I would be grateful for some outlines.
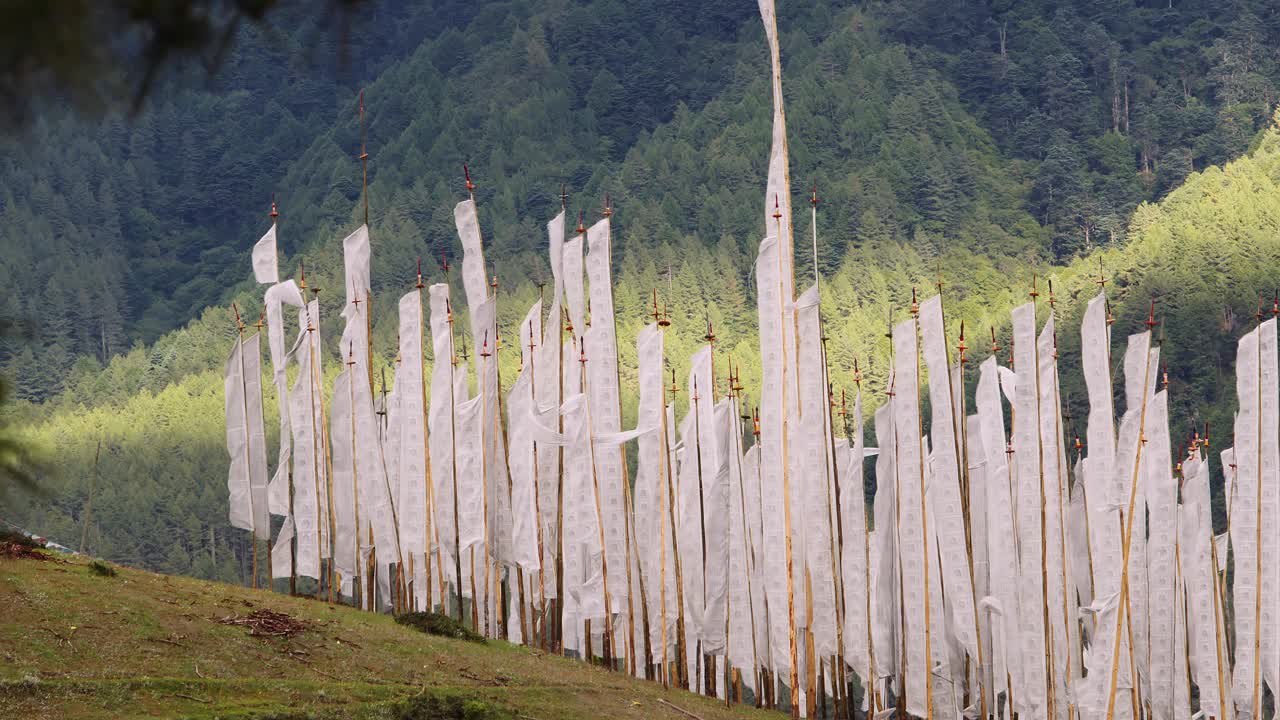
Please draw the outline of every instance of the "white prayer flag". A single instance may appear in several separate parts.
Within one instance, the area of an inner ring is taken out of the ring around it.
[[[253,270],[256,282],[260,284],[274,284],[279,282],[276,234],[277,227],[274,222],[268,231],[255,243],[251,254]]]
[[[917,326],[913,320],[894,326],[892,334],[895,361],[893,406],[896,429],[899,521],[898,526],[905,650],[905,688],[908,713],[922,718],[927,715],[927,685],[931,677],[932,633],[928,623],[932,614],[942,612],[942,608],[930,608],[930,579],[938,572],[936,556],[930,557],[929,519],[925,506],[925,475],[923,445],[920,430]],[[945,642],[941,636],[935,642]]]

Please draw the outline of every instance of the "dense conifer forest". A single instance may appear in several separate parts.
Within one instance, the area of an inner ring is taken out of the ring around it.
[[[138,116],[44,113],[24,133],[0,140],[0,314],[30,329],[0,341],[0,363],[20,401],[4,411],[46,457],[42,498],[14,492],[2,499],[0,515],[66,542],[78,540],[90,478],[97,476],[89,548],[112,559],[160,570],[233,580],[244,572],[244,539],[227,525],[220,371],[235,330],[229,304],[256,318],[262,299],[249,268],[249,248],[268,226],[272,193],[280,205],[281,275],[295,275],[303,261],[312,287],[341,285],[340,239],[361,222],[357,92],[367,89],[376,353],[384,365],[395,355],[394,301],[412,286],[416,258],[438,282],[437,260],[459,254],[451,209],[464,195],[462,164],[474,177],[488,255],[501,284],[500,325],[511,334],[548,276],[545,227],[567,188],[570,213],[597,218],[607,193],[614,208],[616,297],[625,389],[654,288],[674,320],[668,355],[678,371],[711,322],[749,389],[758,372],[752,263],[763,230],[762,195],[771,119],[766,53],[755,2],[495,2],[367,3],[342,43],[322,31],[302,3],[281,8],[265,25],[246,25],[211,80],[159,87]],[[1262,292],[1269,307],[1280,248],[1280,139],[1273,115],[1280,79],[1280,9],[1267,2],[797,2],[779,7],[795,205],[817,186],[819,257],[830,359],[846,372],[859,360],[870,411],[883,391],[889,317],[902,318],[913,286],[930,295],[941,275],[950,320],[967,322],[971,347],[984,356],[991,328],[1007,337],[1009,307],[1052,278],[1064,347],[1078,346],[1078,312],[1104,272],[1116,315],[1113,344],[1142,328],[1153,295],[1166,344],[1174,436],[1209,421],[1225,433],[1232,417],[1234,340],[1250,323]],[[324,334],[336,342],[339,294],[324,294]],[[814,277],[813,259],[801,253],[796,274],[802,287]],[[1067,369],[1068,402],[1082,403],[1081,382]],[[797,238],[813,232],[806,212],[797,214]],[[519,357],[506,352],[500,362],[512,376]],[[848,371],[834,385],[853,391]],[[635,416],[633,388],[623,413]]]

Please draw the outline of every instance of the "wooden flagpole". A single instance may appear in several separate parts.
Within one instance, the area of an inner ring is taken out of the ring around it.
[[[356,363],[354,356],[353,347],[349,346],[348,358],[346,362],[349,380],[348,384],[350,408],[349,418],[352,467],[353,493],[352,499],[355,522],[355,556],[354,561],[355,575],[352,588],[356,607],[364,609],[364,591],[354,582],[357,578],[362,583],[366,582],[365,575],[361,572],[360,533],[361,529],[359,491],[359,476],[357,462],[358,455],[355,414],[354,380],[352,370]],[[357,304],[361,301],[357,298],[352,301]]]
[[[322,487],[320,481],[322,457],[327,470],[330,461],[323,433],[323,409],[321,413],[321,422],[317,424],[316,401],[319,394],[322,403],[323,394],[318,392],[317,375],[315,368],[316,353],[319,344],[314,336],[318,329],[311,315],[305,292],[307,288],[304,263],[300,262],[301,279],[299,284],[303,295],[307,320],[308,366],[304,371],[308,374],[308,387],[312,432],[313,480],[315,485],[317,574],[316,598],[320,600],[325,582],[324,560],[321,528],[327,523],[330,531],[328,535],[331,544],[333,537],[333,524],[331,490],[328,486]],[[325,505],[328,509],[327,518],[323,517],[321,506],[321,497],[326,499]],[[313,293],[318,300],[319,288],[314,288]],[[329,577],[329,587],[332,588],[332,579]],[[328,570],[332,573],[332,561]],[[330,475],[326,472],[326,483]]]
[[[533,495],[537,549],[539,562],[538,573],[538,611],[534,613],[530,621],[530,639],[526,644],[533,645],[532,636],[537,635],[539,647],[546,651],[546,629],[545,560],[543,527],[540,498],[540,485],[537,449],[537,441],[532,443],[533,469]],[[529,325],[528,368],[530,383],[530,398],[533,404],[533,414],[537,415],[535,350],[538,346],[537,341],[543,339],[534,336],[531,321]]]
[[[662,686],[665,690],[670,684],[668,658],[667,620],[666,616],[667,602],[666,567],[666,533],[669,503],[667,478],[666,401],[664,387],[661,406],[660,431],[662,435],[659,444],[659,482],[661,490],[661,501],[658,509],[659,521],[659,534],[658,538],[660,566],[659,587],[659,614],[661,645],[661,657],[658,663]],[[658,310],[656,298],[656,288],[653,288],[651,317],[660,329],[665,327],[664,321]],[[674,527],[672,534],[674,541]]]
[[[600,487],[595,456],[595,433],[592,427],[591,408],[588,396],[584,394],[584,404],[588,431],[590,460],[596,517],[597,521],[598,540],[602,549],[601,556],[602,591],[605,614],[605,625],[602,630],[603,650],[603,658],[608,669],[613,670],[612,653],[617,644],[613,629],[611,601],[608,585],[608,566],[607,555],[603,550],[605,543],[602,509],[600,499]],[[585,387],[587,358],[584,345],[579,346],[579,362],[581,366],[581,381]],[[590,619],[586,619],[586,633],[588,643],[590,638]]]
[[[742,461],[737,461],[740,507],[739,509],[742,523],[747,592],[747,605],[750,625],[752,652],[752,674],[757,678],[760,665],[752,576],[754,572],[754,544],[751,539],[750,528],[745,500],[745,481],[742,469]],[[738,373],[729,361],[729,390],[731,401],[731,411],[741,419],[752,419],[752,415],[743,415],[739,403],[743,390]],[[741,458],[744,454],[742,446],[742,434],[740,425],[736,425],[733,437],[733,449],[737,457]],[[762,686],[757,679],[755,686],[756,690],[755,705],[760,708],[760,697]],[[726,635],[726,657],[728,643]],[[738,701],[741,702],[740,689]]]
[[[674,469],[670,461],[670,441],[666,407],[664,403],[661,425],[662,439],[662,464],[665,471],[667,510],[670,520],[673,565],[677,599],[676,656],[676,674],[680,688],[690,690],[688,674],[687,659],[688,654],[682,569],[679,551],[674,484]],[[668,391],[672,395],[671,404],[674,408],[676,394],[680,391],[672,369],[672,383]],[[663,329],[671,324],[668,316],[658,323]]]
[[[503,454],[502,461],[507,479],[507,492],[508,508],[512,508],[513,481],[510,471],[507,417],[503,406],[503,398],[500,369],[498,354],[502,349],[501,335],[497,332],[495,312],[494,358],[496,379],[497,431],[502,440]],[[530,634],[525,605],[526,600],[523,568],[518,563],[514,563],[518,593],[518,620],[521,630],[522,643],[528,645]],[[510,591],[508,587],[501,585],[501,568],[499,564],[495,569],[495,575],[501,589],[506,596],[503,600],[500,615],[503,619],[504,636],[508,635]],[[495,303],[499,283],[495,272],[490,283]],[[519,351],[517,331],[517,353]],[[511,578],[508,574],[508,585]]]
[[[1039,346],[1033,312],[1032,358],[1034,367],[1030,370],[1035,379],[1036,402],[1035,407],[1035,422],[1037,437],[1038,474],[1040,525],[1041,590],[1043,600],[1042,617],[1045,645],[1047,649],[1046,662],[1046,700],[1049,716],[1056,717],[1056,691],[1053,665],[1058,649],[1053,647],[1053,635],[1049,623],[1049,603],[1047,581],[1047,538],[1045,532],[1047,522],[1046,511],[1044,456],[1044,439],[1040,428],[1041,404],[1041,385],[1039,373]],[[1036,277],[1033,273],[1030,295],[1034,307],[1039,295],[1036,285]]]
[[[253,505],[252,481],[250,477],[252,464],[250,455],[248,431],[249,423],[249,416],[247,404],[247,387],[245,379],[245,370],[243,358],[244,348],[244,342],[243,333],[246,326],[239,313],[237,304],[233,302],[233,308],[237,330],[237,359],[239,367],[240,383],[240,391],[245,428],[245,457],[246,479],[250,485],[248,496],[250,504],[251,544],[252,559],[251,568],[251,588],[258,589],[258,572],[257,565],[258,547]]]
[[[757,708],[761,705],[761,695],[763,695],[763,704],[771,708],[775,707],[775,679],[768,669],[772,664],[772,648],[770,610],[767,591],[762,594],[764,602],[764,623],[766,630],[766,636],[770,638],[766,645],[767,658],[765,662],[758,662]],[[761,432],[758,406],[751,413],[752,427],[751,431],[757,448],[757,453],[761,452],[760,446]],[[757,463],[756,483],[758,492],[762,492],[763,482],[762,461]],[[758,506],[762,534],[764,526],[763,501]]]
[[[787,354],[784,346],[782,356],[782,371],[780,419],[782,426],[782,463],[784,514],[784,546],[787,582],[790,666],[791,716],[798,720],[800,713],[798,702],[799,679],[794,592],[794,575],[791,523],[790,473],[788,463],[787,376]],[[779,198],[775,197],[775,209],[773,216],[778,225],[778,253],[780,297],[779,303],[780,327],[785,324],[785,304],[794,299],[782,297],[783,285],[781,275],[788,267],[783,261],[783,251],[790,252],[790,246],[785,237]]]
[[[448,383],[449,389],[450,432],[451,450],[450,466],[452,489],[453,519],[453,538],[456,606],[456,619],[461,623],[463,619],[463,592],[461,560],[457,466],[456,421],[456,397],[454,377],[458,363],[453,330],[454,321],[451,303],[448,272],[450,267],[446,258],[442,257],[441,268],[445,278],[446,292],[446,317],[449,330],[450,372]],[[441,358],[436,358],[436,363],[440,362]]]
[[[1206,508],[1210,511],[1209,530],[1210,556],[1212,564],[1211,571],[1213,579],[1214,601],[1215,644],[1217,679],[1219,694],[1219,712],[1222,717],[1228,716],[1224,711],[1226,703],[1231,702],[1227,692],[1227,683],[1224,677],[1224,672],[1228,659],[1223,656],[1227,648],[1225,627],[1225,611],[1223,600],[1215,537],[1213,532],[1211,508]],[[1206,451],[1204,462],[1208,463],[1209,434],[1207,422],[1202,446]]]
[[[421,362],[419,367],[422,388],[423,450],[426,471],[424,476],[426,501],[424,523],[425,541],[423,577],[425,602],[423,610],[434,611],[433,590],[432,580],[433,574],[433,565],[431,557],[433,539],[438,550],[434,568],[437,572],[442,569],[439,553],[438,529],[435,520],[434,482],[429,443],[430,436],[427,388],[428,378],[425,362]],[[422,277],[420,256],[417,261],[417,268],[415,288],[417,292],[420,316],[420,320],[416,328],[420,359],[425,357],[425,341],[421,321],[425,314],[426,307],[422,301],[422,291],[425,287]],[[410,562],[412,568],[412,556]]]
[[[945,322],[944,318],[944,350],[946,354],[946,380],[950,397],[959,403],[959,408],[953,408],[951,415],[953,436],[955,440],[955,460],[961,474],[961,489],[960,496],[965,535],[967,566],[972,596],[973,621],[979,670],[979,700],[981,717],[986,719],[989,707],[986,684],[982,681],[985,674],[985,662],[974,570],[971,510],[969,503],[970,478],[968,469],[967,424],[963,375],[967,362],[963,320],[961,323],[957,349],[961,383],[958,393],[950,374],[951,361],[949,349],[945,343]],[[943,279],[939,270],[936,286],[938,291],[941,308],[943,300]]]
[[[1142,399],[1139,418],[1139,441],[1136,446],[1127,511],[1123,519],[1122,568],[1120,598],[1111,661],[1111,673],[1109,679],[1106,720],[1113,720],[1117,685],[1121,635],[1122,626],[1129,617],[1129,564],[1133,524],[1133,512],[1136,501],[1142,452],[1145,442],[1145,421],[1149,388],[1150,354],[1148,350],[1144,365]],[[1130,641],[1130,661],[1134,690],[1134,704],[1137,705],[1136,694],[1139,680],[1133,667],[1133,649],[1131,623],[1130,619],[1128,633]],[[1148,329],[1154,325],[1154,298],[1148,320]]]
[[[835,712],[837,717],[841,715],[842,695],[846,681],[844,654],[844,585],[842,573],[843,535],[843,519],[840,510],[841,491],[838,460],[836,454],[835,432],[833,412],[834,398],[831,389],[827,350],[827,338],[821,312],[820,272],[818,250],[817,217],[816,213],[819,200],[815,182],[810,195],[814,286],[819,289],[819,306],[818,315],[821,350],[822,381],[827,405],[824,420],[824,429],[829,441],[829,453],[827,460],[832,480],[834,495],[828,489],[828,505],[834,504],[834,510],[835,526],[828,528],[831,551],[832,576],[836,603],[836,627],[837,643],[831,677],[834,694]]]
[[[1056,301],[1053,289],[1052,280],[1048,280],[1048,301],[1050,309],[1050,317],[1055,323],[1053,338],[1053,373],[1054,411],[1056,430],[1054,441],[1058,472],[1058,491],[1053,502],[1057,506],[1061,565],[1061,579],[1063,591],[1062,614],[1067,646],[1062,652],[1066,657],[1066,666],[1064,679],[1068,718],[1074,717],[1076,708],[1075,695],[1072,682],[1074,665],[1073,650],[1071,646],[1071,628],[1073,623],[1068,604],[1067,551],[1065,513],[1063,506],[1063,495],[1067,493],[1069,484],[1065,466],[1065,450],[1062,446],[1064,435],[1058,366],[1059,355],[1056,330]]]
[[[290,564],[289,595],[296,595],[297,569],[298,535],[295,521],[295,529],[294,534],[290,541]],[[294,498],[295,494],[293,470],[292,452],[286,470],[287,475],[288,505],[289,518],[294,518]],[[273,192],[272,199],[272,208],[269,216],[272,220],[273,228],[277,227],[279,214]],[[287,385],[286,384],[285,397],[281,399],[287,409],[288,405]],[[272,555],[268,549],[268,558]],[[305,305],[305,295],[303,301]]]
[[[263,539],[264,543],[266,566],[266,589],[273,590],[273,583],[274,577],[273,573],[272,560],[270,530],[270,515],[268,515],[268,535]],[[260,337],[263,329],[266,327],[264,312],[260,312],[260,316],[255,326],[258,331]],[[261,412],[263,404],[260,396],[259,408]],[[255,548],[255,557],[256,555],[256,546]]]
[[[629,673],[636,675],[635,620],[634,599],[632,590],[635,585],[633,574],[633,552],[638,554],[638,548],[633,548],[636,542],[632,520],[633,506],[627,459],[625,446],[620,444],[618,449],[620,456],[622,490],[624,506],[624,539],[627,585],[628,622],[627,645]],[[644,657],[645,676],[649,676],[648,668],[651,664],[651,652],[648,627],[647,599],[642,572],[639,577],[638,590],[640,594],[643,632],[642,644]],[[618,361],[616,315],[612,310],[614,347],[607,350],[615,355],[615,377],[620,387],[620,370]],[[609,197],[606,193],[602,215],[611,221],[613,211]],[[611,222],[609,228],[609,246],[612,253]]]
[[[555,626],[554,638],[556,643],[555,649],[562,654],[565,652],[564,641],[564,568],[563,564],[564,550],[563,510],[564,470],[564,446],[557,446],[556,507],[555,604],[554,622]],[[555,324],[555,332],[556,354],[558,366],[555,377],[557,392],[557,429],[562,435],[564,431],[564,419],[561,411],[564,401],[564,334],[567,330],[572,337],[572,326],[566,310],[562,305],[560,316],[547,319]],[[562,184],[560,197],[562,214],[567,214],[567,202],[569,197],[566,187]],[[555,288],[556,296],[553,306],[560,301],[561,292],[560,288]],[[547,334],[544,326],[544,344]]]
[[[924,466],[923,461],[920,465],[919,478],[921,501],[921,521],[923,540],[924,601],[925,619],[924,625],[926,662],[928,666],[925,671],[926,683],[926,694],[927,720],[933,720],[932,655],[931,619],[930,574],[929,551],[930,544],[929,535]],[[922,418],[919,412],[920,384],[919,327],[919,306],[914,288],[913,287],[910,311],[914,322],[915,342],[916,351],[914,361],[916,365],[915,379],[916,389],[916,406],[915,411],[918,430],[918,437],[923,435]]]
[[[877,674],[875,659],[875,650],[872,629],[871,598],[872,591],[870,555],[870,532],[868,526],[866,509],[864,504],[863,531],[865,585],[867,589],[865,596],[865,611],[867,619],[866,639],[868,655],[868,677],[864,678],[865,682],[864,693],[869,695],[868,706],[873,717],[879,710],[878,694],[876,690]],[[860,411],[861,385],[863,377],[857,360],[855,357],[853,378],[857,388],[856,409]],[[842,390],[842,415],[847,419],[847,408]],[[854,487],[850,492],[864,492],[864,488]],[[859,464],[866,458],[855,458]],[[856,422],[863,422],[860,415]]]

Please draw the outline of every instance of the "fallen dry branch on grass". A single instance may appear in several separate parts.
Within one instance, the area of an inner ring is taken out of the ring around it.
[[[659,698],[658,702],[663,704],[677,711],[686,716],[695,720],[704,720],[700,716],[695,714],[680,707],[663,699]]]
[[[249,628],[249,634],[253,636],[290,638],[303,632],[308,629],[308,625],[303,621],[298,620],[287,614],[265,609],[257,609],[247,615],[232,614],[234,615],[214,619],[220,624],[240,626]]]
[[[210,704],[213,700],[193,696],[181,693],[170,693],[166,696],[190,700],[205,704]]]

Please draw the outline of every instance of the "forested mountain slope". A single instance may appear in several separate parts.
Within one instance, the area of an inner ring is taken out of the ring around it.
[[[1153,292],[1168,340],[1175,432],[1208,418],[1224,437],[1230,414],[1233,346],[1275,264],[1280,139],[1266,127],[1277,70],[1265,40],[1279,35],[1267,5],[1243,2],[1233,11],[1033,3],[1006,10],[982,3],[966,13],[923,0],[908,4],[784,7],[781,19],[795,205],[817,184],[819,251],[831,360],[846,371],[860,358],[872,409],[883,387],[889,317],[903,318],[913,285],[929,295],[941,270],[949,318],[966,321],[979,357],[990,327],[1007,329],[1008,307],[1026,300],[1033,273],[1054,278],[1064,359],[1074,363],[1078,302],[1095,292],[1099,254],[1116,299],[1115,345],[1141,326]],[[558,209],[561,182],[570,189],[570,210],[596,219],[607,192],[615,208],[615,276],[624,383],[654,287],[674,318],[668,355],[678,374],[711,319],[722,349],[741,365],[748,394],[758,373],[752,264],[759,239],[770,116],[764,45],[754,4],[718,10],[676,1],[641,7],[606,1],[551,4],[511,1],[466,11],[442,6],[393,11],[406,40],[358,64],[367,76],[376,350],[384,363],[395,353],[394,301],[412,285],[415,258],[422,257],[429,282],[443,279],[434,260],[457,252],[451,207],[465,195],[460,165],[471,166],[490,259],[501,282],[500,323],[510,334],[547,277],[544,224]],[[77,538],[96,443],[104,439],[90,548],[111,558],[164,570],[234,580],[243,570],[242,537],[227,527],[220,368],[234,331],[228,304],[234,297],[251,318],[261,303],[248,268],[248,248],[265,229],[271,191],[281,202],[282,273],[291,274],[305,258],[309,284],[335,288],[342,237],[361,220],[355,81],[297,92],[295,122],[263,124],[291,137],[263,163],[236,150],[244,135],[225,103],[268,98],[275,83],[257,82],[248,97],[217,88],[175,94],[175,113],[208,103],[210,115],[174,120],[221,149],[189,166],[202,182],[182,189],[177,144],[154,151],[148,177],[171,178],[144,206],[165,225],[146,232],[120,229],[116,255],[89,234],[3,235],[38,271],[0,260],[42,331],[5,361],[29,398],[49,400],[16,410],[55,459],[48,498],[18,500],[5,512],[58,539]],[[107,352],[82,307],[105,315],[105,295],[79,300],[80,288],[112,280],[153,290],[145,304],[126,293]],[[30,203],[33,184],[5,178],[5,211],[48,225]],[[128,165],[134,151],[67,124],[65,136]],[[1197,175],[1158,205],[1136,206],[1174,189],[1193,168],[1237,156],[1253,144],[1253,155]],[[1116,65],[1100,64],[1071,39],[1096,36],[1100,27]],[[250,37],[237,53],[236,72],[269,74]],[[340,298],[325,292],[323,331],[336,339]],[[1224,69],[1240,47],[1255,53],[1236,76]],[[796,273],[801,287],[813,279],[813,259],[801,252]],[[1112,101],[1128,88],[1128,119],[1112,120]],[[797,247],[808,247],[809,214],[797,213]],[[59,266],[69,249],[106,258]],[[69,297],[60,316],[34,297]],[[69,155],[44,166],[55,177],[76,163]],[[1019,111],[996,111],[1010,92],[1023,99]],[[1067,106],[1054,82],[1071,67]],[[519,358],[509,351],[500,358],[509,379]],[[455,21],[443,29],[427,21],[439,12]],[[836,373],[835,384],[852,390],[849,373]],[[235,76],[219,79],[219,88],[244,84]],[[1061,51],[1091,59],[1075,65]]]

